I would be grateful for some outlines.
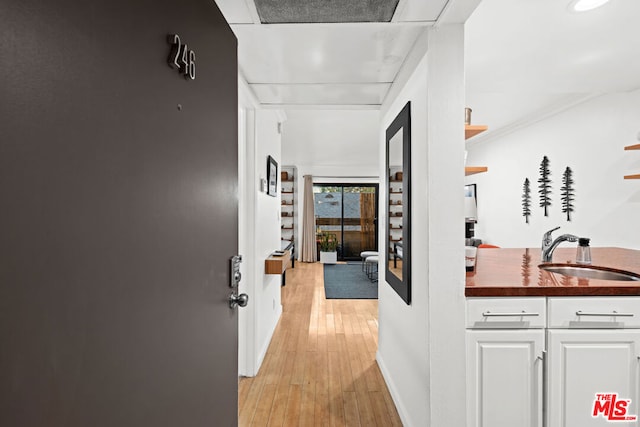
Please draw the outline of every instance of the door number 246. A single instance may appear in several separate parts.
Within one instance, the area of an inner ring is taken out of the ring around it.
[[[172,68],[176,68],[185,78],[195,80],[196,75],[195,52],[191,50],[189,50],[187,44],[182,44],[179,35],[175,34],[168,35],[168,42],[172,44],[171,52],[168,59],[168,63]]]

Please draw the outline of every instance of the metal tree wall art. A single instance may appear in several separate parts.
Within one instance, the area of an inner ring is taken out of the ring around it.
[[[567,214],[567,221],[571,221],[571,214],[574,210],[574,206],[573,203],[575,199],[574,189],[573,186],[574,182],[573,177],[573,171],[568,166],[563,173],[562,181],[561,194],[562,212]]]
[[[538,191],[540,199],[540,207],[544,207],[544,216],[548,216],[548,207],[551,206],[551,185],[549,165],[549,159],[545,156],[544,156],[539,169],[540,173],[540,178],[538,179],[539,187]]]
[[[524,216],[527,224],[529,223],[529,218],[531,214],[531,208],[530,182],[528,178],[526,178],[523,185],[522,205],[523,211],[522,215]]]

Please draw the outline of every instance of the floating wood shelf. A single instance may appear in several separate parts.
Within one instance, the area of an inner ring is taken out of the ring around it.
[[[486,125],[465,125],[465,139],[469,139],[487,130],[488,130],[488,126]]]
[[[640,150],[640,144],[634,144],[636,145],[625,146],[624,149],[627,150]],[[640,179],[640,174],[636,174],[632,175],[628,175],[624,176],[624,179]]]
[[[473,137],[487,130],[489,126],[485,125],[465,125],[465,140]],[[481,173],[487,172],[488,168],[486,167],[476,167],[470,166],[465,168],[465,176]]]
[[[290,250],[286,250],[283,256],[276,256],[272,255],[265,259],[265,274],[282,274],[290,265]]]
[[[293,194],[293,191],[281,191],[281,194]]]
[[[465,168],[465,176],[486,172],[488,171],[488,167],[480,167],[468,166],[466,167]]]

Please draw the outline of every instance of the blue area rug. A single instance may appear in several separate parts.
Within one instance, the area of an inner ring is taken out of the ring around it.
[[[363,271],[359,262],[352,264],[337,264],[333,265],[327,264],[324,265],[324,283],[326,299],[378,299],[378,286],[377,282],[371,282]]]

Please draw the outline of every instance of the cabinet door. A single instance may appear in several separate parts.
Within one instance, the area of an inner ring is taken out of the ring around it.
[[[542,423],[542,356],[544,348],[544,330],[513,330],[477,331],[467,330],[467,407],[468,427],[540,427]]]
[[[586,427],[611,425],[611,421],[603,415],[593,416],[596,394],[608,394],[617,393],[618,400],[631,399],[626,415],[638,415],[639,380],[638,375],[638,357],[640,349],[640,330],[548,330],[548,391],[549,427]],[[638,426],[638,422],[624,422],[625,426]]]

